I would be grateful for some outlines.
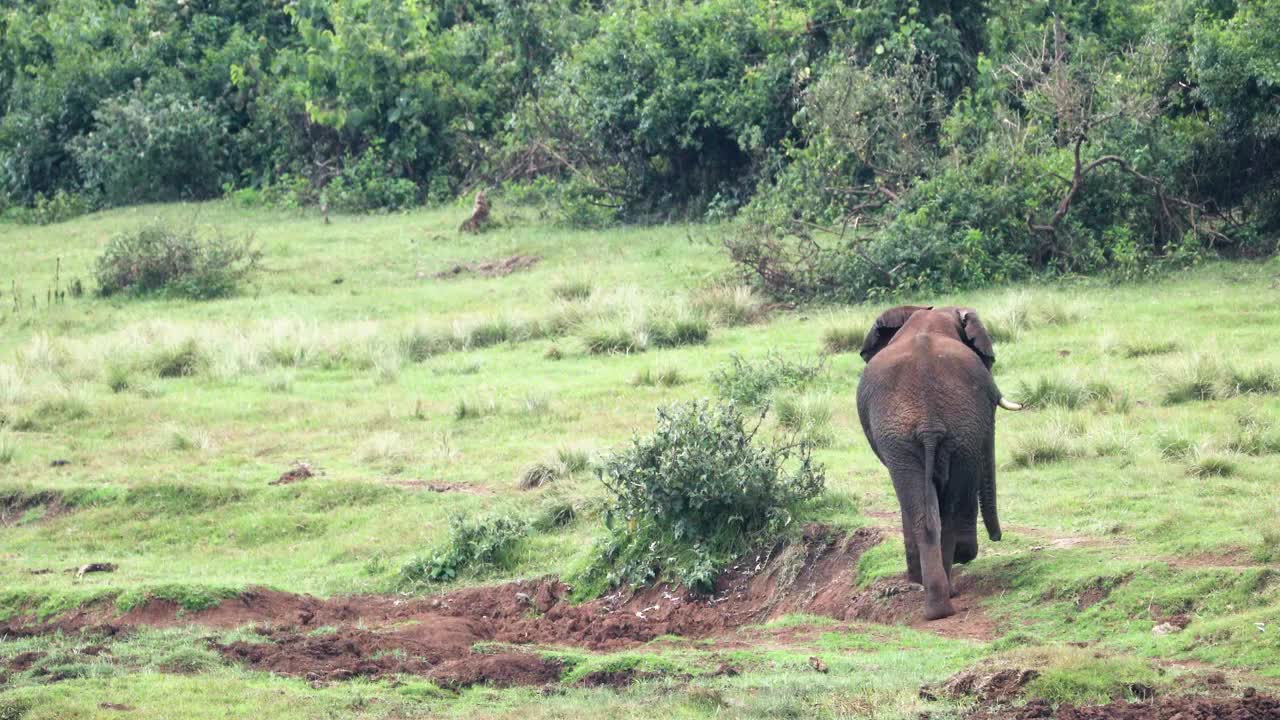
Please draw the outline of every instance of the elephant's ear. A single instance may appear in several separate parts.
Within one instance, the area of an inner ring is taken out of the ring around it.
[[[962,334],[962,338],[966,343],[982,360],[985,366],[990,369],[995,361],[994,351],[990,335],[981,322],[976,311],[968,308],[958,309],[958,318]]]
[[[874,356],[887,345],[894,335],[916,311],[931,310],[933,307],[915,306],[899,306],[886,311],[879,316],[865,337],[860,353],[865,362],[869,362]]]

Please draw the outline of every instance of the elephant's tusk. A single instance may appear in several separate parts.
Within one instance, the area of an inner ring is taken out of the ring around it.
[[[1001,398],[998,403],[1001,408],[1011,411],[1019,411],[1023,409],[1023,405]]]

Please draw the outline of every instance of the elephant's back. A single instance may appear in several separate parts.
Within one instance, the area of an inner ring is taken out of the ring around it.
[[[899,434],[941,433],[953,437],[982,432],[991,422],[996,398],[992,397],[992,383],[989,373],[976,354],[959,340],[930,334],[921,334],[889,345],[869,362],[859,383],[858,396],[859,411],[867,428],[873,432]]]

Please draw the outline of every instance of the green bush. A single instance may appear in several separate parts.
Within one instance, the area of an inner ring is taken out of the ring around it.
[[[734,405],[694,402],[664,406],[657,411],[657,426],[651,435],[634,438],[630,445],[605,459],[600,474],[611,500],[607,515],[608,537],[601,543],[593,573],[610,583],[644,583],[665,575],[697,590],[708,590],[723,566],[759,543],[772,542],[792,522],[803,503],[823,493],[824,468],[813,461],[808,443],[791,446],[758,442],[756,431]]]
[[[225,119],[204,99],[168,93],[149,93],[138,89],[107,100],[94,113],[96,129],[72,142],[72,151],[83,176],[85,188],[102,194],[108,203],[119,204],[187,198],[208,198],[217,196],[223,183]]]
[[[192,229],[179,229],[160,224],[153,224],[134,232],[117,235],[110,240],[96,264],[96,275],[100,295],[107,296],[119,293],[145,294],[162,291],[195,299],[210,299],[233,294],[256,267],[260,254],[248,241],[216,236],[202,240]]]
[[[451,582],[464,577],[473,577],[486,571],[510,569],[514,564],[518,548],[529,532],[530,526],[528,521],[504,515],[489,515],[474,517],[455,515],[449,519],[448,538],[444,546],[428,557],[416,559],[402,567],[399,574],[399,586],[406,589],[432,583]]]
[[[779,388],[800,389],[812,383],[825,369],[825,364],[821,359],[810,363],[788,360],[779,353],[771,352],[756,361],[749,361],[736,354],[732,356],[729,365],[713,371],[711,380],[719,395],[723,398],[745,406],[758,406],[768,401],[772,393]]]

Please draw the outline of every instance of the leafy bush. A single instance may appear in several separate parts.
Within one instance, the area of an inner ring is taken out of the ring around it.
[[[712,405],[696,401],[659,408],[654,433],[637,439],[605,460],[600,475],[612,501],[607,515],[608,537],[601,545],[594,573],[603,575],[609,584],[648,582],[664,574],[694,589],[708,591],[720,570],[738,555],[760,543],[773,541],[792,521],[801,504],[823,493],[825,470],[811,459],[809,444],[756,443],[757,426],[749,429],[746,419],[733,404]]]
[[[487,571],[509,569],[514,566],[520,544],[528,535],[530,524],[526,520],[496,514],[476,517],[453,515],[449,521],[448,538],[443,547],[427,558],[415,559],[401,568],[399,575],[400,588],[409,589],[431,583],[451,582],[464,577],[473,577]]]
[[[72,150],[84,179],[84,187],[100,193],[110,204],[216,197],[222,184],[225,120],[203,99],[169,93],[151,93],[135,90],[107,100],[94,113],[96,129],[72,142]]]
[[[179,229],[156,223],[134,232],[117,235],[110,240],[96,264],[96,275],[100,294],[104,296],[120,293],[144,294],[162,291],[195,299],[210,299],[233,294],[256,267],[261,254],[247,241],[216,236],[202,240],[192,229]]]
[[[749,361],[738,355],[733,355],[728,366],[717,369],[711,376],[712,383],[722,398],[747,406],[757,406],[767,401],[774,390],[781,388],[801,389],[814,381],[825,369],[825,364],[821,359],[811,363],[788,360],[779,353],[771,352],[756,361]]]

